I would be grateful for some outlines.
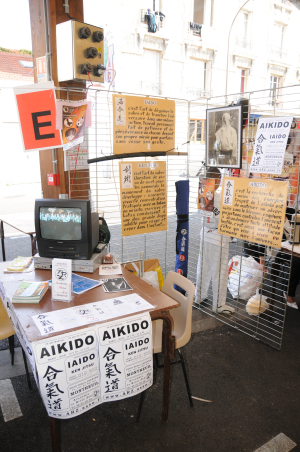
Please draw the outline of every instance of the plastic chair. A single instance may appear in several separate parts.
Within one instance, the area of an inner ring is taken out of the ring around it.
[[[14,365],[14,339],[15,331],[13,326],[8,315],[4,306],[1,297],[0,299],[0,340],[8,338],[9,342],[9,347],[11,355],[11,364]],[[30,380],[29,374],[26,357],[25,352],[21,346],[23,357],[27,379],[29,389],[32,388]]]
[[[173,361],[171,364],[181,363],[188,395],[190,406],[193,406],[193,404],[187,375],[183,356],[180,349],[182,347],[188,343],[191,337],[192,309],[192,305],[194,296],[195,288],[194,284],[186,278],[179,274],[172,271],[168,273],[161,291],[180,303],[180,307],[168,311],[168,315],[171,319],[172,325],[172,335],[175,336],[175,349],[178,350],[179,356],[179,361]],[[157,367],[163,367],[163,365],[158,365],[157,354],[162,352],[162,340],[163,320],[157,320],[152,323],[153,351],[157,365]],[[142,391],[136,421],[138,423],[143,402],[144,394]],[[174,289],[174,285],[175,285],[182,289],[185,293],[185,295]]]

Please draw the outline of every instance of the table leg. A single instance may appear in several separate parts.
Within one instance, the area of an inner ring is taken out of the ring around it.
[[[36,240],[36,236],[32,234],[30,234],[31,242],[32,256],[33,256],[37,253]]]
[[[61,429],[60,420],[57,419],[49,416],[50,427],[51,439],[52,448],[52,452],[61,452],[60,443]]]
[[[4,238],[4,231],[3,222],[4,221],[0,220],[0,235],[1,239],[2,253],[3,262],[6,261],[5,251]]]
[[[160,319],[163,320],[162,346],[162,350],[164,354],[164,370],[163,393],[162,422],[166,423],[168,420],[169,396],[170,370],[170,360],[174,359],[175,351],[175,338],[171,334],[172,330],[172,326],[170,318],[165,314],[160,313],[151,315],[152,320],[156,320]]]

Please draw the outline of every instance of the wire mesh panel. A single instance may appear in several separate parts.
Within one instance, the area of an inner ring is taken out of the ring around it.
[[[287,302],[289,306],[298,308],[293,299],[300,277],[299,267],[300,257],[295,252],[294,243],[299,241],[296,225],[298,206],[300,126],[297,116],[299,115],[299,90],[298,86],[282,88],[277,92],[266,90],[243,94],[250,101],[250,115],[242,136],[242,170],[222,170],[223,176],[234,176],[238,178],[254,178],[264,180],[288,181],[288,194],[286,206],[285,222],[281,249],[218,234],[215,229],[210,232],[206,224],[206,215],[202,213],[202,222],[199,233],[199,248],[192,253],[190,262],[198,261],[196,266],[190,267],[189,278],[196,283],[195,306],[207,313],[251,336],[279,349],[281,346]],[[282,171],[279,175],[249,172],[253,153],[258,121],[260,117],[294,117],[286,149]],[[208,109],[234,104],[241,95],[230,95],[232,96],[211,98],[208,103]],[[273,221],[276,214],[276,206],[274,202],[273,217],[268,220]],[[198,105],[192,102],[190,110],[197,109]],[[255,217],[252,222],[254,228]]]
[[[140,252],[144,252],[144,259],[157,257],[163,270],[164,276],[170,269],[174,270],[175,255],[176,213],[175,203],[176,199],[175,182],[181,178],[187,178],[187,172],[188,156],[184,156],[151,158],[147,157],[131,158],[131,162],[140,160],[149,161],[154,160],[158,161],[165,160],[167,169],[167,194],[168,216],[168,230],[164,231],[125,237],[122,237],[120,196],[119,163],[123,159],[100,162],[90,165],[90,174],[91,194],[95,209],[100,213],[103,212],[111,232],[110,250],[121,262],[138,260]],[[89,159],[113,154],[113,122],[112,93],[108,91],[91,91],[89,95],[93,102],[93,126],[88,129]],[[188,142],[188,132],[187,127],[189,110],[188,102],[184,100],[175,100],[176,111],[175,116],[175,150],[187,152]]]
[[[283,171],[276,179],[289,181],[284,234],[285,245],[278,249],[218,234],[218,206],[213,206],[213,227],[207,228],[207,216],[204,210],[198,210],[199,196],[199,179],[207,180],[209,165],[205,165],[207,124],[206,119],[206,110],[235,104],[241,94],[191,101],[174,98],[176,109],[175,150],[182,151],[188,155],[134,158],[129,160],[166,161],[167,183],[168,230],[126,237],[122,237],[120,196],[119,160],[109,160],[90,164],[88,172],[89,178],[90,196],[95,210],[105,217],[111,233],[110,250],[122,262],[138,260],[142,251],[145,259],[158,258],[164,275],[175,268],[177,215],[175,181],[189,179],[189,248],[188,277],[196,286],[194,306],[241,331],[276,348],[281,347],[286,307],[286,296],[291,302],[299,277],[300,253],[291,257],[297,230],[294,226],[298,207],[300,124],[298,120],[300,101],[300,91],[297,86],[243,93],[243,97],[249,99],[250,115],[244,117],[246,125],[242,133],[242,169],[233,171],[227,168],[221,169],[221,177],[232,176],[243,178],[275,179],[274,175],[249,173],[259,117],[279,117],[286,116],[294,118],[286,151]],[[88,98],[92,100],[92,127],[87,129],[85,139],[90,159],[107,156],[113,154],[113,121],[112,92],[92,88],[88,92]],[[75,192],[74,171],[69,171],[69,180]],[[216,178],[213,172],[209,179]],[[78,184],[87,182],[83,179]]]

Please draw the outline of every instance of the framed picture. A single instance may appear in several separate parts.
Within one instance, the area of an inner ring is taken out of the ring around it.
[[[233,168],[237,169],[241,168],[242,158],[242,105],[238,106],[232,106],[210,109],[206,110],[207,116],[207,120],[206,125],[207,129],[206,138],[206,167]]]

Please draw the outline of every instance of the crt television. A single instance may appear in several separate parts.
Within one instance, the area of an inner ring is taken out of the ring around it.
[[[35,202],[35,224],[36,236],[39,254],[41,257],[52,258],[61,258],[86,260],[91,258],[94,250],[99,241],[99,214],[91,211],[91,205],[89,200],[65,199],[37,199]]]

